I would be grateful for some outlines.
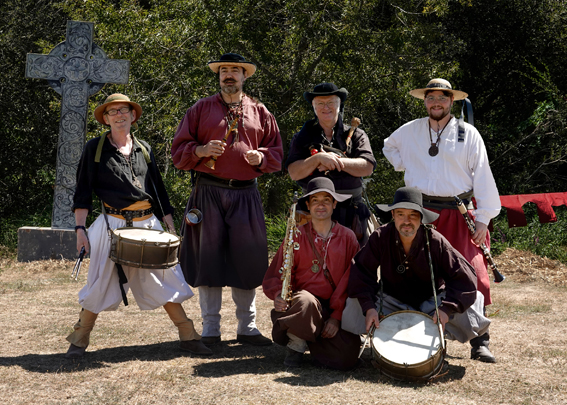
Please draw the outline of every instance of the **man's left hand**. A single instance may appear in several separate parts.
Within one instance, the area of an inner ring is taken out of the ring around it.
[[[488,231],[487,225],[481,222],[477,221],[475,221],[475,223],[476,231],[472,237],[473,242],[477,245],[479,246],[483,243],[485,242],[487,233]]]
[[[256,150],[250,150],[246,152],[245,156],[245,160],[252,166],[257,166],[261,165],[263,158],[263,154],[260,152]]]
[[[321,336],[323,338],[333,338],[337,333],[339,331],[340,323],[341,322],[336,319],[331,317],[325,322]]]

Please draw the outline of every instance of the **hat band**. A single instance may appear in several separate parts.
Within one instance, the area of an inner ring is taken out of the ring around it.
[[[446,85],[442,83],[431,83],[426,86],[426,88],[441,88],[449,90],[453,90],[452,89],[451,87]]]

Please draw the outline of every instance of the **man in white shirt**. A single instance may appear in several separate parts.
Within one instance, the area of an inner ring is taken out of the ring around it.
[[[485,146],[479,132],[471,125],[452,116],[450,111],[454,101],[462,100],[469,96],[465,92],[454,90],[449,82],[443,79],[433,79],[423,88],[410,91],[411,95],[424,101],[428,116],[405,124],[385,139],[383,153],[397,171],[404,171],[405,186],[418,188],[422,192],[424,206],[439,213],[440,217],[434,224],[437,228],[449,241],[474,267],[478,278],[478,289],[484,296],[486,305],[491,304],[490,289],[486,259],[479,245],[484,242],[486,246],[490,246],[488,227],[490,220],[499,214],[501,207],[497,188],[489,164]],[[488,348],[489,342],[489,333],[471,340],[471,358],[490,363],[497,361]],[[454,196],[459,196],[470,211],[469,215],[475,220],[476,232],[471,236],[466,223],[456,205]],[[473,192],[475,198],[476,210],[472,203]]]

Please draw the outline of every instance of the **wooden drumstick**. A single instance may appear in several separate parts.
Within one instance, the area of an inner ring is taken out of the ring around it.
[[[359,118],[355,117],[353,117],[351,121],[351,126],[346,142],[347,147],[348,147],[351,141],[352,136],[356,128],[360,125],[361,121]]]
[[[225,136],[222,140],[223,143],[226,143],[230,134],[233,130],[238,121],[238,117],[237,117],[230,123],[229,128]],[[214,156],[209,160],[209,161],[205,163],[205,165],[213,170],[215,170],[215,163],[218,157]]]

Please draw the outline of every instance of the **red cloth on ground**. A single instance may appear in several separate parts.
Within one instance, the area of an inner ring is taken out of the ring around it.
[[[433,223],[438,231],[448,240],[455,249],[461,253],[474,268],[477,276],[477,290],[483,294],[485,305],[490,305],[492,302],[490,294],[490,281],[487,270],[488,264],[481,249],[472,242],[471,235],[466,223],[460,211],[453,209],[436,210],[432,209],[430,210],[440,214],[439,218]],[[490,249],[490,236],[488,231],[484,244]],[[474,222],[475,217],[470,210],[469,213]]]
[[[541,223],[556,222],[557,218],[552,207],[555,206],[567,205],[567,192],[561,193],[528,194],[516,195],[500,196],[501,205],[507,209],[508,223],[509,227],[518,227],[527,225],[527,221],[522,207],[525,203],[530,202],[536,204],[539,219]]]

